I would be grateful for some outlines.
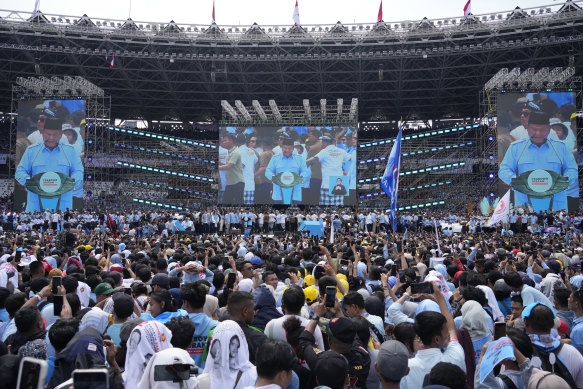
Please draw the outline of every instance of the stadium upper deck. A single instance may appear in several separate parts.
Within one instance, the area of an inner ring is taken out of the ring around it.
[[[304,99],[359,98],[359,120],[395,120],[401,117],[423,119],[478,116],[478,95],[485,82],[502,67],[540,68],[573,65],[580,69],[581,57],[575,55],[583,50],[583,1],[568,1],[562,4],[459,18],[366,24],[305,25],[301,27],[285,26],[207,26],[173,23],[154,23],[80,17],[0,10],[0,110],[9,111],[12,84],[18,76],[43,75],[47,76],[80,75],[99,86],[112,96],[112,117],[194,121],[220,120],[220,100],[241,100],[248,103],[255,98],[266,105],[268,99],[275,99],[281,105],[297,105]],[[115,54],[115,66],[111,70],[105,57]]]

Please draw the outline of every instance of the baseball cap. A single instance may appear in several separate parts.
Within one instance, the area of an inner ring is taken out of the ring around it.
[[[561,270],[561,266],[559,262],[555,260],[550,260],[543,263],[549,268],[549,269],[555,273],[559,273]]]
[[[315,281],[315,277],[312,275],[306,275],[304,279],[304,284],[309,287],[310,286],[314,285]]]
[[[115,291],[109,283],[105,282],[98,284],[95,288],[95,294],[98,295],[108,295],[114,293]]]
[[[253,256],[250,261],[253,266],[256,267],[261,266],[262,262],[260,258],[257,256]]]
[[[304,289],[304,293],[306,300],[307,304],[311,304],[317,300],[318,294],[318,290],[315,288],[310,286]]]
[[[523,321],[527,318],[529,318],[534,308],[539,305],[542,305],[546,307],[552,312],[554,321],[554,325],[553,328],[557,328],[561,326],[561,321],[556,315],[552,308],[545,304],[540,302],[536,302],[530,304],[523,309],[522,315],[522,319]]]
[[[332,142],[332,138],[330,136],[324,135],[325,136],[321,136],[320,139],[321,141]]]
[[[407,374],[409,353],[405,345],[397,340],[388,340],[382,344],[377,357],[377,362],[379,373],[385,380],[389,381],[398,382]]]
[[[155,274],[150,283],[151,285],[168,286],[169,284],[169,278],[167,274],[163,273],[158,273],[156,274]]]
[[[133,329],[141,323],[145,321],[139,317],[134,319],[128,320],[125,322],[123,324],[120,331],[120,338],[121,342],[127,342]]]
[[[330,320],[322,319],[319,322],[319,326],[322,332],[334,338],[343,343],[350,344],[354,341],[356,334],[355,326],[351,318],[343,317],[339,317]]]
[[[125,318],[130,317],[134,310],[134,303],[132,297],[125,293],[116,292],[118,293],[114,293],[112,297],[114,306],[113,308],[116,315],[121,318]]]
[[[332,350],[327,350],[318,355],[318,358],[314,369],[314,373],[320,386],[333,387],[342,387],[346,378],[346,373],[348,370],[348,360],[341,354]],[[339,372],[344,372],[344,374],[339,374]]]

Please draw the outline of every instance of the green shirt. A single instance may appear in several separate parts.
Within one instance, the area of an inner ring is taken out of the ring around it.
[[[244,181],[243,175],[242,160],[241,154],[238,147],[234,147],[228,151],[226,162],[227,164],[232,163],[233,165],[231,168],[225,171],[226,175],[226,185],[233,185]]]

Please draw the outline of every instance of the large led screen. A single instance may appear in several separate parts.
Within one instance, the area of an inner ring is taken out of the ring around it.
[[[575,94],[571,92],[551,92],[547,93],[502,93],[497,96],[497,110],[498,114],[497,135],[499,171],[499,195],[501,196],[512,187],[512,196],[511,201],[514,206],[533,212],[552,210],[557,211],[562,210],[577,211],[579,203],[579,194],[577,152],[577,140]]]
[[[220,132],[219,163],[219,188],[218,203],[223,205],[282,204],[295,204],[333,206],[351,206],[355,204],[356,196],[356,172],[357,126],[340,125],[338,126],[303,126],[221,127]]]
[[[69,209],[81,209],[83,205],[83,187],[84,169],[82,161],[84,146],[85,100],[24,100],[19,103],[16,142],[14,207],[15,211],[34,212],[49,210],[54,211],[65,211]]]

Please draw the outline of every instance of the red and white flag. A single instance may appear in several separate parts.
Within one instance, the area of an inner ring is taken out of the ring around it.
[[[294,25],[298,26],[301,25],[300,20],[299,9],[298,5],[298,1],[296,0],[295,6],[292,18],[293,18],[294,24]]]
[[[471,14],[471,0],[468,0],[463,10],[464,10],[464,16],[466,16],[466,17]]]
[[[494,225],[500,221],[505,222],[508,220],[509,213],[510,209],[510,196],[511,190],[508,190],[506,193],[498,203],[493,213],[489,219],[487,225],[489,227]]]
[[[212,17],[212,23],[214,24],[216,23],[215,16],[215,4],[214,0],[213,1]]]
[[[112,58],[110,64],[109,68],[110,67],[111,70],[114,66],[114,62],[115,58],[114,54],[112,54]]]
[[[382,4],[382,0],[381,0],[380,4],[377,18],[377,22],[379,22],[383,21],[383,15]]]

